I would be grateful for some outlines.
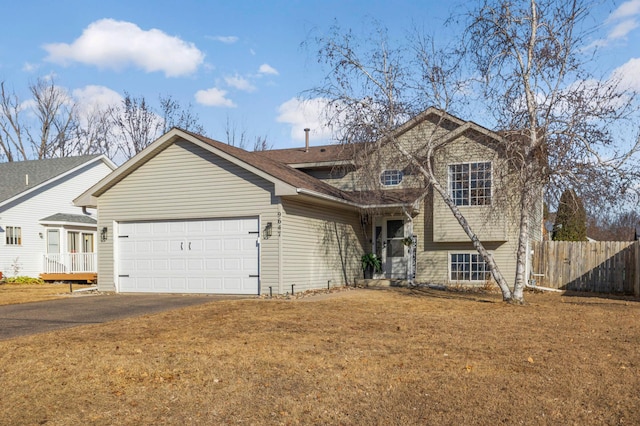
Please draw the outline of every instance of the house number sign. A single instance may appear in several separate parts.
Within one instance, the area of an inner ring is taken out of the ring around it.
[[[281,212],[277,212],[277,226],[278,236],[281,236],[282,223],[282,219],[281,218],[282,214]]]

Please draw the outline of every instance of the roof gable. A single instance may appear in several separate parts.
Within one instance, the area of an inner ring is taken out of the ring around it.
[[[179,140],[183,140],[196,144],[209,151],[273,183],[276,189],[276,195],[295,195],[301,190],[314,194],[328,197],[343,202],[350,202],[349,196],[342,191],[328,184],[292,168],[281,162],[255,152],[251,152],[193,133],[175,127],[105,178],[74,200],[75,205],[90,206],[95,206],[95,199],[161,152],[167,147]]]
[[[28,193],[42,186],[55,181],[63,177],[77,169],[94,162],[99,161],[104,161],[111,169],[115,169],[115,165],[103,155],[88,155],[82,156],[25,161],[19,162],[14,162],[0,163],[0,181],[2,181],[2,185],[0,185],[0,205],[10,200]]]

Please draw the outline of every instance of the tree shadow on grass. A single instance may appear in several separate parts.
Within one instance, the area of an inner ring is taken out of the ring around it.
[[[458,290],[453,290],[445,288],[438,288],[421,286],[419,287],[393,287],[385,288],[385,290],[394,291],[412,297],[445,299],[452,300],[464,300],[472,302],[487,303],[502,303],[502,298],[501,294],[478,289]]]

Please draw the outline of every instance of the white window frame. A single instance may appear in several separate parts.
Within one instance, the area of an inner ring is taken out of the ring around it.
[[[457,207],[475,206],[488,206],[492,205],[493,197],[493,174],[492,161],[479,161],[475,162],[457,163],[448,165],[448,183],[449,195]],[[485,184],[481,189],[478,185],[478,182],[485,182],[489,181],[488,188]],[[478,170],[479,165],[488,166],[488,169]],[[462,188],[453,188],[456,183],[462,184]],[[481,178],[478,177],[479,174],[486,174],[488,171],[488,180],[486,175]],[[466,168],[466,170],[454,171],[454,168]],[[472,170],[475,166],[476,170]]]
[[[448,282],[463,282],[476,283],[485,282],[491,279],[492,277],[488,266],[477,251],[451,251],[447,253],[448,273]],[[469,256],[469,261],[468,271],[461,272],[469,274],[469,279],[459,278],[452,277],[453,267],[453,256]],[[472,267],[474,264],[479,265],[484,265],[484,271],[479,271],[477,270],[474,272]],[[474,273],[483,275],[476,279],[472,279]]]
[[[388,169],[382,171],[380,175],[380,181],[383,186],[395,186],[400,185],[403,179],[404,175],[403,170],[393,169]]]
[[[9,246],[22,246],[22,228],[18,226],[6,226],[5,235],[5,244]]]

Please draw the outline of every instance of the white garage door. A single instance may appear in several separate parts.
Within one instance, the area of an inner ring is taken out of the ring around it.
[[[176,221],[121,222],[118,226],[118,261],[117,266],[118,288],[120,292],[189,293],[244,294],[258,294],[259,278],[259,227],[257,218],[241,219],[217,219]]]

